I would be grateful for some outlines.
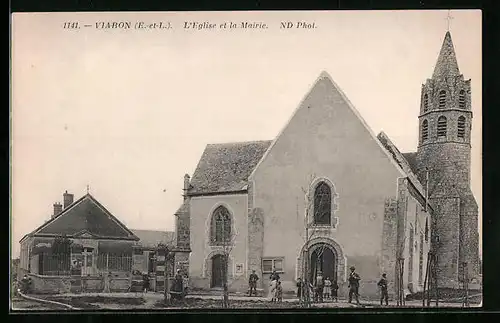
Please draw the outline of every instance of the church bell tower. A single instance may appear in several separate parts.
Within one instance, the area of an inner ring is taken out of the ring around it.
[[[464,275],[464,268],[471,268],[466,272],[473,276],[478,270],[478,244],[477,219],[478,213],[477,204],[470,189],[471,145],[471,126],[472,122],[471,99],[471,80],[466,80],[460,72],[450,32],[445,35],[432,77],[421,86],[421,100],[419,117],[419,134],[417,156],[417,174],[421,182],[428,188],[427,193],[430,202],[434,205],[433,228],[433,247],[438,257],[438,275],[442,285],[452,287],[457,286]]]

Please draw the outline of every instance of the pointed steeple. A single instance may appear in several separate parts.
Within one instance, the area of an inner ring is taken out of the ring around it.
[[[434,79],[438,78],[442,78],[448,76],[456,76],[460,75],[458,65],[450,32],[447,31],[442,45],[436,65],[433,74]]]

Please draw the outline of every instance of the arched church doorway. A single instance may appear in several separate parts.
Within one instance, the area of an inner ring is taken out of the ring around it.
[[[211,260],[212,264],[211,279],[211,286],[212,288],[217,287],[223,287],[224,279],[227,273],[227,264],[223,255],[219,254],[217,254],[213,256]]]
[[[338,261],[336,253],[333,247],[325,243],[321,243],[316,245],[315,245],[310,248],[310,272],[309,278],[311,282],[314,281],[317,275],[320,270],[324,278],[328,277],[331,281],[337,280],[337,269]]]

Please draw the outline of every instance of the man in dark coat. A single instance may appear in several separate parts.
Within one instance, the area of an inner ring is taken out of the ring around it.
[[[317,275],[315,283],[315,298],[314,296],[315,301],[322,303],[323,302],[324,282],[323,276],[322,272],[318,272]]]
[[[252,272],[249,277],[249,296],[252,296],[252,292],[256,297],[257,295],[256,291],[257,283],[257,282],[259,279],[258,275],[255,272],[255,270],[252,270]]]
[[[355,268],[356,267],[352,266],[350,268],[351,272],[348,279],[349,285],[348,284],[349,290],[349,303],[353,302],[352,301],[352,296],[354,295],[356,299],[356,301],[358,305],[360,304],[359,299],[359,286],[360,276],[355,272]]]
[[[298,301],[302,301],[302,297],[304,285],[301,278],[298,278],[297,281],[296,285],[297,289],[297,298],[300,300]]]
[[[388,305],[388,283],[385,272],[384,274],[383,272],[382,277],[377,284],[380,288],[381,292],[380,306],[381,305],[382,307],[384,299],[387,307]]]
[[[270,276],[270,279],[271,281],[275,280],[279,281],[280,280],[280,276],[279,275],[276,271],[277,270],[273,270],[273,271]]]
[[[143,276],[143,292],[146,293],[149,291],[150,285],[150,278],[148,274],[146,273],[144,273]]]

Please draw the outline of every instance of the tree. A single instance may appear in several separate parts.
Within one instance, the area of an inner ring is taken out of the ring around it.
[[[222,265],[220,268],[221,272],[221,276],[223,280],[223,297],[222,308],[229,308],[229,293],[228,276],[228,272],[229,258],[235,243],[236,235],[231,231],[226,233],[226,225],[221,226],[222,230],[222,236],[223,238],[220,244],[222,255]]]
[[[164,301],[165,305],[170,305],[171,301],[170,288],[170,266],[175,270],[175,252],[173,247],[175,242],[175,237],[172,240],[164,242],[159,242],[156,247],[157,256],[164,256]]]

